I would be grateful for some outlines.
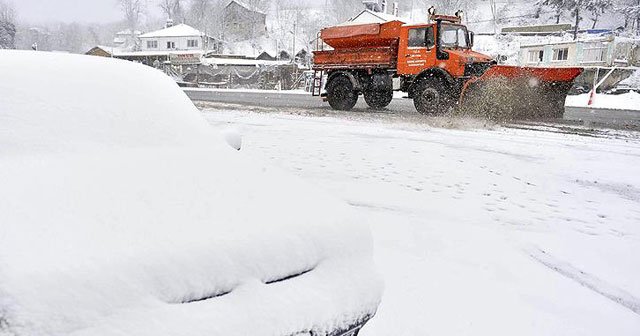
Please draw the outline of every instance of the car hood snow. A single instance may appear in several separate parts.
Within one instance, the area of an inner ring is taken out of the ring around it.
[[[209,335],[226,334],[282,335],[307,330],[325,331],[345,326],[375,312],[381,293],[380,281],[373,270],[369,231],[345,206],[302,182],[230,148],[212,131],[183,93],[165,76],[156,70],[126,62],[78,56],[22,52],[2,52],[0,92],[0,225],[0,333],[24,335]],[[55,64],[55,68],[41,71],[41,63]],[[137,85],[127,84],[134,77]]]

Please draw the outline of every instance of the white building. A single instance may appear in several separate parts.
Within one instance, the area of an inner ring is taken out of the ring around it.
[[[611,35],[609,36],[559,42],[524,45],[520,46],[519,61],[520,65],[528,66],[555,67],[569,67],[576,66],[584,69],[581,75],[575,80],[575,85],[585,88],[591,88],[593,84],[601,79],[610,71],[600,89],[605,90],[614,87],[621,81],[629,77],[640,65],[640,40],[618,37]]]
[[[615,66],[620,67],[640,65],[640,41],[638,40],[609,36],[604,37],[580,40],[522,45],[520,48],[519,60],[521,65],[536,66],[555,66],[610,67]]]
[[[140,45],[141,52],[186,51],[195,51],[199,50],[206,51],[220,52],[222,47],[221,43],[217,40],[192,27],[185,24],[172,25],[169,23],[167,28],[139,35]]]

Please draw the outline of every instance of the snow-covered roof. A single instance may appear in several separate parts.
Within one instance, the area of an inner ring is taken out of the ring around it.
[[[121,49],[117,47],[100,45],[96,45],[90,49],[84,54],[86,54],[96,49],[99,49],[111,55],[114,55],[115,53],[122,52],[122,50]]]
[[[261,10],[255,7],[249,5],[237,0],[233,0],[229,2],[226,7],[227,7],[232,4],[235,3],[240,6],[250,11],[256,12],[261,14],[265,14],[264,11]]]
[[[380,12],[376,12],[366,9],[356,15],[356,16],[341,24],[342,26],[372,23],[383,23],[387,22],[394,21],[406,22],[406,20],[396,16],[389,14]]]
[[[93,48],[98,48],[108,52],[111,52],[117,50],[115,47],[101,45],[97,45]]]
[[[123,30],[116,33],[116,35],[130,35],[132,34],[130,29],[125,29],[127,30]],[[140,35],[141,33],[140,31],[136,30],[133,33],[133,35]]]
[[[197,37],[205,35],[200,31],[192,27],[185,24],[179,24],[174,26],[143,34],[138,37],[143,38],[149,38],[172,37]]]

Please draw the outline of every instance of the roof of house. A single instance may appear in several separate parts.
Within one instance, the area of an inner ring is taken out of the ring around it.
[[[371,11],[372,10],[365,9],[357,15],[345,22],[341,24],[341,26],[362,24],[373,23],[383,23],[393,21],[399,21],[405,23],[407,21],[391,14],[384,13]]]
[[[96,45],[87,51],[85,54],[87,54],[97,49],[101,50],[108,54],[112,55],[114,53],[115,49],[114,47],[104,46],[100,45]]]
[[[255,7],[249,5],[237,0],[233,0],[229,2],[225,7],[227,7],[234,3],[246,9],[247,10],[267,15],[263,11]]]
[[[117,35],[131,35],[131,31],[130,29],[126,29],[121,31],[120,31],[115,34]],[[136,35],[140,35],[141,33],[140,31],[136,30],[132,32],[134,33],[132,34]]]
[[[185,24],[179,24],[170,27],[155,31],[143,34],[138,37],[143,38],[148,38],[171,37],[182,37],[201,36],[205,35],[202,32],[192,27]]]

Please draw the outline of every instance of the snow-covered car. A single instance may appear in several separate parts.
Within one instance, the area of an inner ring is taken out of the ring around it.
[[[373,264],[370,231],[345,204],[321,193],[300,180],[228,146],[171,79],[158,70],[130,62],[99,57],[38,52],[0,51],[0,335],[225,335],[355,335],[375,313],[381,298],[382,284]]]

